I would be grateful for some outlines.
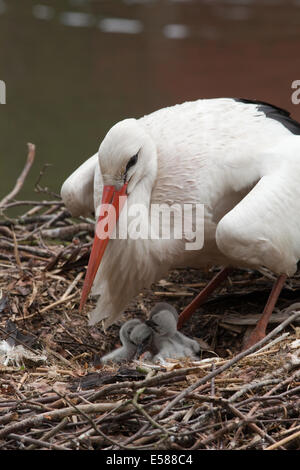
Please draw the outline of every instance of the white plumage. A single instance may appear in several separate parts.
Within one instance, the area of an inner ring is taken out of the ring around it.
[[[66,205],[74,214],[99,212],[103,185],[114,185],[118,190],[127,181],[127,211],[135,203],[142,203],[150,210],[152,203],[200,203],[204,204],[204,247],[196,252],[184,250],[186,239],[178,240],[110,240],[95,279],[92,293],[100,296],[95,310],[90,313],[90,325],[104,319],[106,327],[115,321],[132,298],[144,288],[161,278],[172,268],[189,266],[198,268],[211,265],[233,266],[255,268],[265,266],[277,274],[294,275],[300,255],[300,125],[290,118],[288,113],[270,105],[227,98],[200,100],[162,109],[139,119],[127,119],[116,124],[107,134],[100,146],[99,152],[78,168],[64,183],[61,193]],[[131,157],[138,154],[138,158],[125,175],[125,169]]]

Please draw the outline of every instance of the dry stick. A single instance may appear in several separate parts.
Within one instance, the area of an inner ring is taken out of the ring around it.
[[[257,350],[266,343],[277,334],[283,330],[286,326],[292,322],[300,315],[300,311],[296,311],[291,317],[286,320],[280,325],[273,330],[264,338],[257,343],[246,350],[240,353],[234,357],[224,365],[202,378],[177,395],[160,413],[158,418],[162,418],[169,412],[171,408],[184,398],[186,395],[213,378],[226,370],[239,361],[243,358]]]
[[[63,295],[62,294],[61,300],[65,300],[72,291],[76,286],[79,281],[80,281],[83,276],[83,272],[84,271],[80,272],[79,273],[75,278],[71,284],[69,286]]]
[[[95,421],[97,425],[101,424],[105,419],[107,419],[119,409],[130,404],[130,400],[123,402],[110,410],[111,411],[106,412],[104,417],[102,416]],[[78,440],[84,439],[85,437],[89,437],[94,431],[93,427],[89,425],[88,427],[83,430],[85,431],[81,430],[79,431]],[[82,399],[85,397],[81,396],[79,397]],[[129,413],[133,412],[131,411],[131,409]]]
[[[49,220],[44,223],[40,226],[37,227],[26,235],[22,237],[22,240],[26,240],[30,238],[35,234],[37,233],[41,233],[43,228],[48,227],[58,219],[62,216],[61,215],[66,211],[64,210],[62,210],[58,215],[56,214]],[[55,210],[59,207],[58,205],[54,207],[54,211]]]
[[[281,398],[287,395],[300,391],[300,386],[298,386],[291,389],[290,389],[276,396],[278,397],[275,398]],[[300,374],[300,371],[298,371],[298,374]]]
[[[272,400],[281,401],[282,400],[284,396],[300,391],[300,387],[295,387],[295,388],[287,390],[287,391],[277,395],[271,395],[272,392],[273,394],[274,389],[273,389],[262,396],[258,397],[254,396],[239,402],[239,405],[244,407],[245,405],[250,403],[254,401],[256,402],[262,400],[260,401],[265,401]],[[281,379],[277,379],[276,382],[274,379],[273,383],[279,382],[281,382],[280,386],[282,383]],[[298,375],[300,375],[300,371],[298,371]],[[252,411],[251,409],[251,413],[250,417],[253,413]],[[271,380],[268,382],[272,383],[272,381]],[[289,381],[292,382],[292,379]]]
[[[53,257],[53,253],[42,249],[41,248],[24,245],[20,244],[22,245],[19,245],[21,251],[25,251],[30,253],[35,254],[42,257],[49,257],[52,255]],[[6,240],[1,240],[0,248],[13,248],[14,250],[15,244]]]
[[[263,387],[270,384],[277,383],[281,381],[281,379],[277,379],[273,378],[275,379],[268,379],[261,381],[257,381],[257,380],[246,385],[236,392],[229,398],[228,402],[231,403],[235,401],[247,392],[251,390]],[[243,403],[244,405],[244,400]]]
[[[27,442],[36,446],[44,447],[55,450],[71,450],[71,449],[66,447],[60,446],[53,444],[48,443],[48,442],[20,435],[12,433],[7,437],[16,440],[23,442]]]
[[[267,439],[270,442],[274,444],[275,440],[265,432],[260,429],[255,423],[251,422],[247,422],[247,420],[246,416],[235,407],[231,404],[227,406],[232,412],[242,420],[242,424],[245,424],[249,426],[253,431],[260,435],[263,439]]]
[[[28,151],[27,160],[23,170],[21,174],[18,178],[16,183],[15,186],[11,192],[0,201],[0,208],[6,205],[8,201],[9,201],[15,197],[22,187],[29,171],[33,163],[35,156],[35,145],[31,143],[28,143]]]
[[[203,446],[215,440],[220,437],[227,432],[229,432],[235,429],[240,426],[240,422],[236,419],[225,424],[220,430],[219,430],[211,434],[205,438],[204,439],[202,438],[197,441],[193,446],[189,448],[189,451],[198,449],[201,446]]]
[[[55,205],[59,206],[63,206],[65,204],[61,201],[46,201],[48,200],[40,201],[32,201],[29,200],[25,201],[15,201],[5,205],[5,209],[7,209],[13,207],[25,205],[36,206],[40,208],[40,206],[51,206]]]
[[[123,440],[123,445],[125,446],[134,441],[140,436],[143,436],[145,431],[148,430],[149,426],[149,423],[146,423],[133,435],[129,437],[124,441]],[[124,412],[126,413],[123,413],[123,417],[128,416],[128,412]],[[159,400],[161,401],[159,402],[168,400],[168,398],[163,398],[165,399]],[[147,391],[146,387],[145,389],[144,388],[145,392]],[[154,436],[153,435],[152,433],[151,436],[147,436],[150,437]],[[121,415],[119,415],[119,417],[120,419]],[[148,404],[149,406],[152,404]],[[127,402],[130,403],[130,401]]]
[[[263,408],[263,410],[258,412],[254,417],[256,419],[260,418],[264,416],[269,413],[273,414],[283,410],[286,414],[286,411],[292,408],[294,408],[299,413],[300,400],[296,400],[295,402],[291,403],[279,404],[281,405],[274,406],[267,408]]]
[[[271,374],[267,374],[267,376],[265,376],[265,380],[272,379],[272,376],[276,375],[281,376],[285,376],[287,372],[292,369],[295,365],[291,360],[288,364],[284,364],[281,368],[276,370],[275,373]],[[297,378],[298,372],[297,370],[292,376],[291,379],[289,376],[287,379],[283,381],[279,378],[280,382],[277,385],[263,395],[263,397],[270,397],[278,388],[282,388],[285,385],[293,381],[296,376]],[[258,408],[260,404],[258,401],[247,414],[246,417],[248,419],[255,413]],[[238,437],[240,433],[240,429],[238,429],[236,434],[236,438]],[[300,304],[292,304],[295,306],[299,306]],[[291,308],[292,306],[288,307]],[[235,400],[237,397],[236,395]],[[251,386],[251,384],[248,385]]]
[[[277,442],[276,442],[270,446],[264,449],[267,450],[273,450],[287,443],[292,440],[297,439],[295,438],[300,437],[300,431],[298,431],[293,434]]]
[[[258,419],[258,418],[262,417],[267,413],[272,412],[270,413],[275,414],[279,411],[285,410],[283,411],[287,412],[288,409],[295,407],[298,403],[299,406],[300,400],[299,400],[295,402],[297,403],[287,404],[281,404],[281,405],[268,408],[265,408],[261,411],[255,415],[254,419]],[[248,421],[253,419],[252,417],[251,419],[252,414],[256,411],[259,405],[260,404],[256,404],[245,417],[247,422]],[[282,447],[282,442],[279,442],[277,447],[284,450],[284,447]],[[236,440],[239,434],[239,430],[238,430],[234,439]],[[269,392],[264,395],[269,395],[273,392],[272,391],[271,389]],[[277,385],[277,386],[273,388],[277,388],[281,385]],[[257,441],[254,443],[257,444]]]
[[[198,397],[196,398],[204,402],[208,402],[227,405],[227,400],[224,399],[220,397],[212,397],[204,395],[196,395],[192,394],[189,396],[190,395],[186,396],[192,398]],[[149,428],[149,423],[145,423],[143,427],[138,430],[137,433],[132,436],[131,436],[126,440],[123,443],[123,445],[126,445],[136,440],[139,436],[143,436],[145,433]],[[176,433],[172,432],[171,433],[172,435],[176,435]],[[151,435],[147,437],[153,437],[153,434],[151,434]],[[168,391],[166,391],[166,394],[168,394]],[[164,398],[165,401],[168,398]]]
[[[51,429],[42,436],[42,440],[45,441],[46,439],[46,441],[57,434],[60,430],[64,428],[68,421],[68,419],[66,416],[62,421],[58,423],[55,427]],[[29,446],[27,450],[31,450],[35,448],[37,444],[33,444]]]
[[[84,413],[89,414],[95,413],[104,412],[113,408],[116,406],[116,403],[95,403],[97,404],[85,405],[78,405],[76,409],[74,409],[74,406],[68,407],[61,409],[50,411],[45,412],[41,414],[27,418],[23,420],[5,427],[0,430],[0,437],[1,439],[6,436],[13,432],[21,430],[32,426],[36,426],[42,423],[49,422],[53,420],[62,418],[76,414]]]
[[[40,310],[28,315],[24,316],[21,318],[14,320],[16,321],[20,321],[27,320],[36,316],[42,314],[52,308],[57,306],[58,305],[68,301],[74,298],[77,294],[77,292],[74,293],[68,296],[63,299],[58,300]]]
[[[160,429],[165,435],[171,435],[175,433],[171,433],[158,423],[144,410],[143,406],[138,403],[138,399],[140,395],[144,392],[144,388],[140,388],[136,393],[132,401],[132,403],[137,410],[151,423],[153,427]]]
[[[300,425],[298,425],[293,428],[285,429],[282,431],[280,431],[279,435],[284,435],[289,434],[289,435],[293,434],[297,431],[300,431]],[[276,419],[275,417],[274,420]],[[300,419],[299,417],[298,420]],[[294,422],[295,424],[295,421]]]
[[[32,217],[34,218],[34,214],[38,213],[43,207],[40,205],[34,205],[36,206],[29,209],[29,210],[20,216],[18,220],[23,222],[24,224],[24,219],[26,219],[26,221]],[[35,216],[38,218],[42,217],[41,215],[39,216]]]
[[[61,395],[57,390],[56,393],[77,411],[85,418],[86,418],[96,433],[97,434],[101,436],[101,437],[105,439],[110,443],[114,445],[118,445],[119,444],[107,436],[100,430],[92,419],[78,407],[74,404],[73,405],[72,401],[67,398],[66,395]]]
[[[97,426],[93,420],[84,412],[82,408],[84,405],[80,406],[77,406],[70,401],[67,397],[68,396],[60,394],[56,389],[56,393],[75,409],[75,410],[85,418],[86,418],[93,428],[97,434],[98,434],[103,438],[109,442],[110,444],[115,445],[123,449],[128,449],[122,445],[122,444],[115,441],[108,436],[99,428]],[[85,405],[87,406],[96,406],[94,405]]]
[[[0,417],[0,425],[3,425],[8,423],[13,420],[16,420],[18,417],[18,413],[14,412],[10,412],[5,415]]]
[[[74,293],[66,297],[56,301],[40,310],[23,318],[24,319],[28,319],[33,317],[39,314],[41,314],[45,312],[54,307],[74,298],[77,294],[77,292]]]
[[[16,237],[14,230],[12,230],[13,239],[14,245],[14,254],[16,261],[17,264],[20,270],[22,270],[22,266],[19,253],[18,245]]]
[[[288,331],[287,333],[284,333],[277,338],[276,338],[268,344],[261,348],[257,353],[258,354],[259,354],[266,351],[279,342],[280,342],[284,339],[289,336],[289,335]],[[254,353],[253,356],[257,354],[255,353]],[[252,354],[248,356],[251,357],[252,355]]]
[[[125,389],[135,390],[139,388],[160,385],[171,379],[176,378],[184,380],[186,375],[189,374],[196,373],[200,369],[197,367],[189,367],[184,369],[179,369],[169,372],[162,373],[148,379],[142,381],[134,382],[128,381],[120,383],[110,384],[102,388],[98,391],[90,396],[89,399],[91,402],[97,399],[102,395],[106,396],[111,393],[115,392],[119,394]]]
[[[82,231],[88,232],[92,234],[94,233],[94,225],[85,223],[81,223],[81,224],[72,225],[63,227],[59,227],[50,229],[42,229],[41,233],[43,237],[54,239],[58,239],[62,240],[66,239],[70,239],[79,232]]]
[[[214,376],[211,380],[211,396],[214,396],[215,394],[215,380]],[[213,372],[215,369],[215,363],[212,363],[212,366],[211,371]],[[211,403],[211,411],[213,408],[213,403]]]

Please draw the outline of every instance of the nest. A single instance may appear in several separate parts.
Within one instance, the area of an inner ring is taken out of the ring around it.
[[[163,364],[151,364],[136,361],[120,366],[99,366],[99,357],[116,347],[120,324],[113,326],[104,334],[100,326],[88,327],[86,313],[79,315],[78,308],[83,280],[93,236],[93,221],[85,218],[72,219],[59,197],[36,185],[47,197],[41,201],[17,201],[15,197],[34,159],[34,147],[29,147],[28,159],[18,186],[1,202],[2,216],[0,223],[0,449],[29,449],[182,450],[209,449],[300,449],[299,399],[300,381],[299,313],[297,303],[285,312],[286,307],[299,298],[300,280],[298,274],[291,278],[283,291],[267,337],[249,350],[240,353],[243,336],[256,321],[272,286],[272,276],[269,272],[235,271],[224,285],[199,311],[183,332],[199,340],[201,345],[208,344],[199,360],[170,360]],[[195,270],[177,270],[138,296],[126,310],[122,322],[133,317],[146,318],[151,306],[158,301],[167,300],[180,310],[213,275],[213,269],[206,273]],[[20,215],[11,217],[10,210],[14,207],[27,209]],[[92,308],[94,302],[92,298],[87,302],[86,312]],[[18,361],[13,360],[16,350]]]

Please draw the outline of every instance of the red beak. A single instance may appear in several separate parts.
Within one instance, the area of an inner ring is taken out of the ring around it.
[[[96,231],[87,269],[80,303],[79,312],[81,312],[84,306],[102,259],[111,235],[116,225],[125,202],[126,198],[119,200],[120,196],[126,196],[127,184],[126,182],[118,192],[115,187],[111,185],[104,186],[103,190],[100,213],[96,227]],[[107,221],[103,226],[103,219],[107,219]],[[104,227],[108,227],[107,231],[103,231]],[[108,204],[113,210],[109,211]]]

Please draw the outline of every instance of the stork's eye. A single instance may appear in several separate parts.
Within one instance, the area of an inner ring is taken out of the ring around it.
[[[128,171],[131,167],[135,165],[138,159],[138,153],[136,154],[132,157],[130,159],[128,162],[126,167],[125,174],[126,175]]]

